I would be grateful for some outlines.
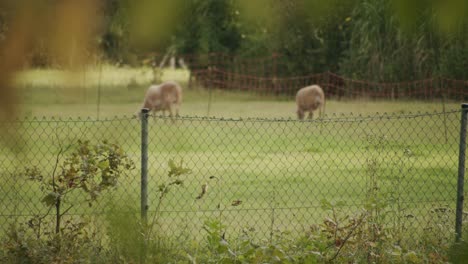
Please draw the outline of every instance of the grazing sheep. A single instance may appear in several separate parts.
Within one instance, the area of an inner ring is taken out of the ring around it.
[[[180,85],[175,82],[170,81],[157,85],[151,85],[146,92],[142,108],[147,108],[154,113],[158,111],[162,111],[164,116],[167,109],[172,119],[174,109],[177,117],[179,114],[179,108],[182,101],[182,89]]]
[[[324,93],[321,87],[317,85],[312,85],[300,89],[297,93],[296,97],[297,111],[297,115],[300,120],[304,119],[305,112],[309,112],[308,119],[312,119],[313,115],[313,111],[319,109],[320,115],[323,110],[325,102],[325,98]]]

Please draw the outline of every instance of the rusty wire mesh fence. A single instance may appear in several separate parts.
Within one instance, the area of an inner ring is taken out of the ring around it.
[[[328,97],[336,99],[364,98],[381,99],[401,99],[434,100],[468,98],[467,90],[468,84],[467,80],[456,80],[441,76],[424,79],[395,82],[379,82],[355,79],[330,72],[313,72],[305,74],[292,74],[288,68],[285,55],[278,53],[274,53],[269,56],[257,58],[248,58],[219,53],[210,53],[206,54],[179,54],[177,60],[173,58],[175,62],[168,68],[163,67],[169,59],[162,54],[146,55],[147,60],[152,61],[153,65],[160,65],[154,68],[161,70],[168,69],[183,68],[191,71],[187,86],[191,87],[197,85],[205,88],[247,92],[251,94],[273,96],[293,97],[300,88],[314,84],[321,85]]]
[[[240,91],[255,95],[270,96],[280,96],[292,99],[300,88],[314,84],[320,85],[326,93],[327,97],[339,100],[361,98],[368,99],[405,100],[443,100],[447,99],[456,100],[461,98],[467,99],[467,92],[468,82],[463,80],[456,80],[444,78],[432,78],[402,82],[394,82],[390,83],[351,79],[329,72],[311,74],[302,76],[286,77],[270,76],[266,77],[233,72],[215,68],[210,68],[205,70],[200,70],[191,73],[193,77],[193,82],[203,87],[217,89],[232,91]]]
[[[288,232],[299,236],[318,226],[331,224],[337,215],[350,216],[365,211],[370,221],[382,224],[388,231],[400,235],[402,240],[418,242],[424,236],[435,236],[453,238],[457,188],[460,111],[445,113],[426,113],[395,115],[351,116],[331,116],[312,121],[257,119],[228,119],[192,117],[182,117],[173,121],[160,117],[150,117],[148,127],[148,220],[155,232],[177,237],[200,238],[204,232],[203,226],[206,221],[215,220],[226,226],[225,235],[233,237],[247,231],[259,238],[270,239],[278,232]],[[78,140],[99,144],[105,141],[118,145],[136,166],[120,175],[115,186],[102,192],[90,206],[88,196],[79,188],[63,196],[61,213],[65,222],[78,218],[87,218],[104,236],[107,229],[106,215],[117,209],[128,213],[128,219],[140,219],[141,124],[139,119],[123,117],[97,121],[90,119],[29,119],[6,124],[18,140],[11,146],[3,146],[0,155],[0,233],[3,237],[12,223],[25,223],[40,215],[45,228],[52,228],[55,217],[53,206],[48,206],[45,198],[49,193],[36,181],[29,180],[25,169],[35,167],[49,183],[52,174],[58,175],[64,166],[64,161],[77,146]],[[190,170],[179,176],[169,176],[170,162]]]

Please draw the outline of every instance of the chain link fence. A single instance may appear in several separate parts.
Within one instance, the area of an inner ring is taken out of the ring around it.
[[[172,120],[158,116],[148,117],[147,174],[147,221],[156,232],[180,238],[203,236],[205,221],[217,220],[225,226],[225,235],[234,237],[246,231],[261,239],[271,239],[280,231],[299,236],[315,228],[333,223],[338,226],[338,215],[351,216],[363,211],[367,212],[369,221],[380,223],[402,240],[416,242],[427,236],[444,237],[453,240],[457,194],[457,182],[460,142],[460,111],[442,113],[430,113],[360,116],[330,116],[311,121],[259,119],[229,119],[194,117],[183,117]],[[0,157],[0,234],[4,237],[12,223],[26,223],[35,217],[50,225],[57,216],[45,200],[48,193],[38,182],[29,180],[25,169],[34,167],[50,183],[51,175],[58,174],[64,166],[64,162],[78,146],[77,142],[88,140],[92,144],[110,142],[117,145],[137,166],[119,175],[118,184],[100,194],[90,206],[89,196],[79,189],[63,196],[61,215],[66,223],[74,218],[86,218],[104,235],[106,228],[106,216],[114,210],[126,211],[128,219],[140,219],[141,164],[142,146],[141,119],[117,117],[105,120],[79,119],[30,119],[4,124],[17,141],[10,146],[1,146]],[[173,167],[189,169],[178,174],[169,174]],[[464,222],[468,218],[463,210]]]

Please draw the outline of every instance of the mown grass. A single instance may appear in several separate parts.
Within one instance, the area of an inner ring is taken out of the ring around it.
[[[157,230],[170,234],[188,234],[195,238],[202,236],[204,220],[215,218],[227,226],[226,231],[229,235],[239,234],[244,228],[254,228],[259,238],[269,238],[273,231],[290,231],[298,235],[304,234],[311,226],[322,222],[331,212],[322,208],[323,201],[343,202],[342,209],[351,213],[365,206],[369,201],[370,182],[378,181],[378,194],[393,208],[393,216],[385,220],[394,225],[398,219],[406,223],[405,239],[417,242],[423,232],[434,219],[433,208],[455,209],[455,202],[458,153],[459,113],[412,115],[407,112],[442,110],[439,102],[328,101],[326,110],[330,117],[309,122],[298,122],[293,120],[249,119],[245,117],[280,118],[294,118],[294,102],[283,98],[277,100],[233,92],[211,91],[212,101],[209,114],[222,118],[181,117],[174,122],[158,117],[149,119],[149,219],[153,220],[157,204],[161,203]],[[138,108],[144,90],[151,77],[146,73],[138,78],[138,87],[129,89],[125,84],[140,71],[127,69],[102,78],[102,104],[100,108],[100,121],[96,120],[96,106],[92,100],[71,97],[68,92],[63,93],[68,99],[64,101],[44,94],[57,88],[43,75],[52,76],[56,74],[42,71],[26,73],[19,82],[25,94],[29,94],[22,106],[26,115],[48,117],[11,124],[11,132],[17,134],[23,144],[12,150],[2,146],[0,156],[2,187],[2,230],[5,230],[8,216],[29,216],[48,212],[40,200],[44,194],[36,183],[28,181],[22,173],[26,167],[37,166],[47,176],[51,175],[59,149],[80,139],[87,139],[96,142],[106,140],[119,144],[137,165],[136,169],[124,177],[116,189],[102,196],[94,206],[88,207],[81,194],[72,194],[67,202],[74,205],[68,213],[72,215],[89,214],[101,215],[107,213],[111,202],[135,208],[139,206],[140,174],[140,121],[130,117]],[[193,172],[183,178],[183,185],[172,188],[161,201],[158,185],[167,182],[168,160],[182,161]],[[186,92],[181,114],[202,116],[207,114],[207,97],[210,91],[198,88]],[[201,199],[196,199],[204,183],[209,186],[207,194]],[[96,76],[88,78],[94,82],[86,87],[86,93],[96,88]],[[458,109],[457,103],[452,102],[446,106],[447,111]],[[450,236],[452,229],[443,229],[440,235]],[[394,115],[371,114],[388,112]],[[78,120],[77,116],[92,117]],[[176,76],[186,76],[175,71]]]
[[[82,72],[66,74],[59,70],[31,70],[18,74],[16,83],[20,92],[22,115],[32,116],[89,117],[96,118],[99,112],[99,118],[134,114],[140,107],[145,91],[153,80],[152,70],[148,68],[117,68],[104,65],[101,71],[99,67],[89,68]],[[181,114],[191,116],[244,117],[296,118],[294,98],[289,98],[270,96],[262,96],[241,92],[233,92],[205,89],[193,85],[192,89],[188,89],[189,72],[182,70],[164,70],[160,78],[162,80],[175,80],[181,83],[184,89],[184,100],[181,110]],[[325,112],[330,115],[337,114],[366,114],[385,113],[430,112],[443,110],[442,100],[429,102],[417,101],[399,101],[345,100],[339,101],[331,98],[327,102]],[[450,101],[445,103],[446,111],[460,108],[459,102]]]

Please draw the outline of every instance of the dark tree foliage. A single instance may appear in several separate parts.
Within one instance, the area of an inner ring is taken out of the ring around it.
[[[314,1],[301,0],[303,1],[283,1],[281,8],[282,12],[280,14],[282,18],[279,29],[278,48],[279,53],[286,55],[285,67],[284,71],[289,75],[300,75],[328,71],[338,72],[338,64],[340,59],[347,46],[347,38],[348,26],[347,20],[350,16],[356,1],[330,1],[328,5]]]
[[[204,0],[191,0],[186,2],[184,15],[182,23],[185,27],[179,29],[179,34],[175,44],[176,44],[179,52],[185,54],[220,52],[229,53],[234,53],[238,50],[240,43],[240,35],[235,23],[234,13],[232,5],[232,1]]]
[[[114,0],[105,0],[101,2],[100,11],[102,15],[102,20],[103,25],[101,29],[100,36],[98,39],[100,47],[104,51],[107,58],[116,61],[121,59],[120,53],[125,50],[125,42],[124,37],[126,29],[125,21],[123,13],[126,9],[122,1]]]
[[[151,53],[189,54],[194,56],[212,53],[221,53],[239,57],[258,58],[281,54],[275,74],[282,76],[294,76],[329,71],[339,73],[348,77],[378,81],[398,81],[440,76],[458,79],[468,79],[468,2],[461,0],[434,1],[428,0],[411,1],[397,0],[352,0],[348,1],[334,0],[327,1],[313,0],[184,0],[160,1],[142,0],[98,0],[101,24],[95,38],[107,60],[136,64]],[[9,29],[8,19],[14,12],[11,6],[3,3],[0,12],[0,45]],[[44,5],[52,5],[55,1],[43,0]],[[51,36],[43,35],[44,43]],[[38,41],[37,49],[41,48],[42,41]]]

